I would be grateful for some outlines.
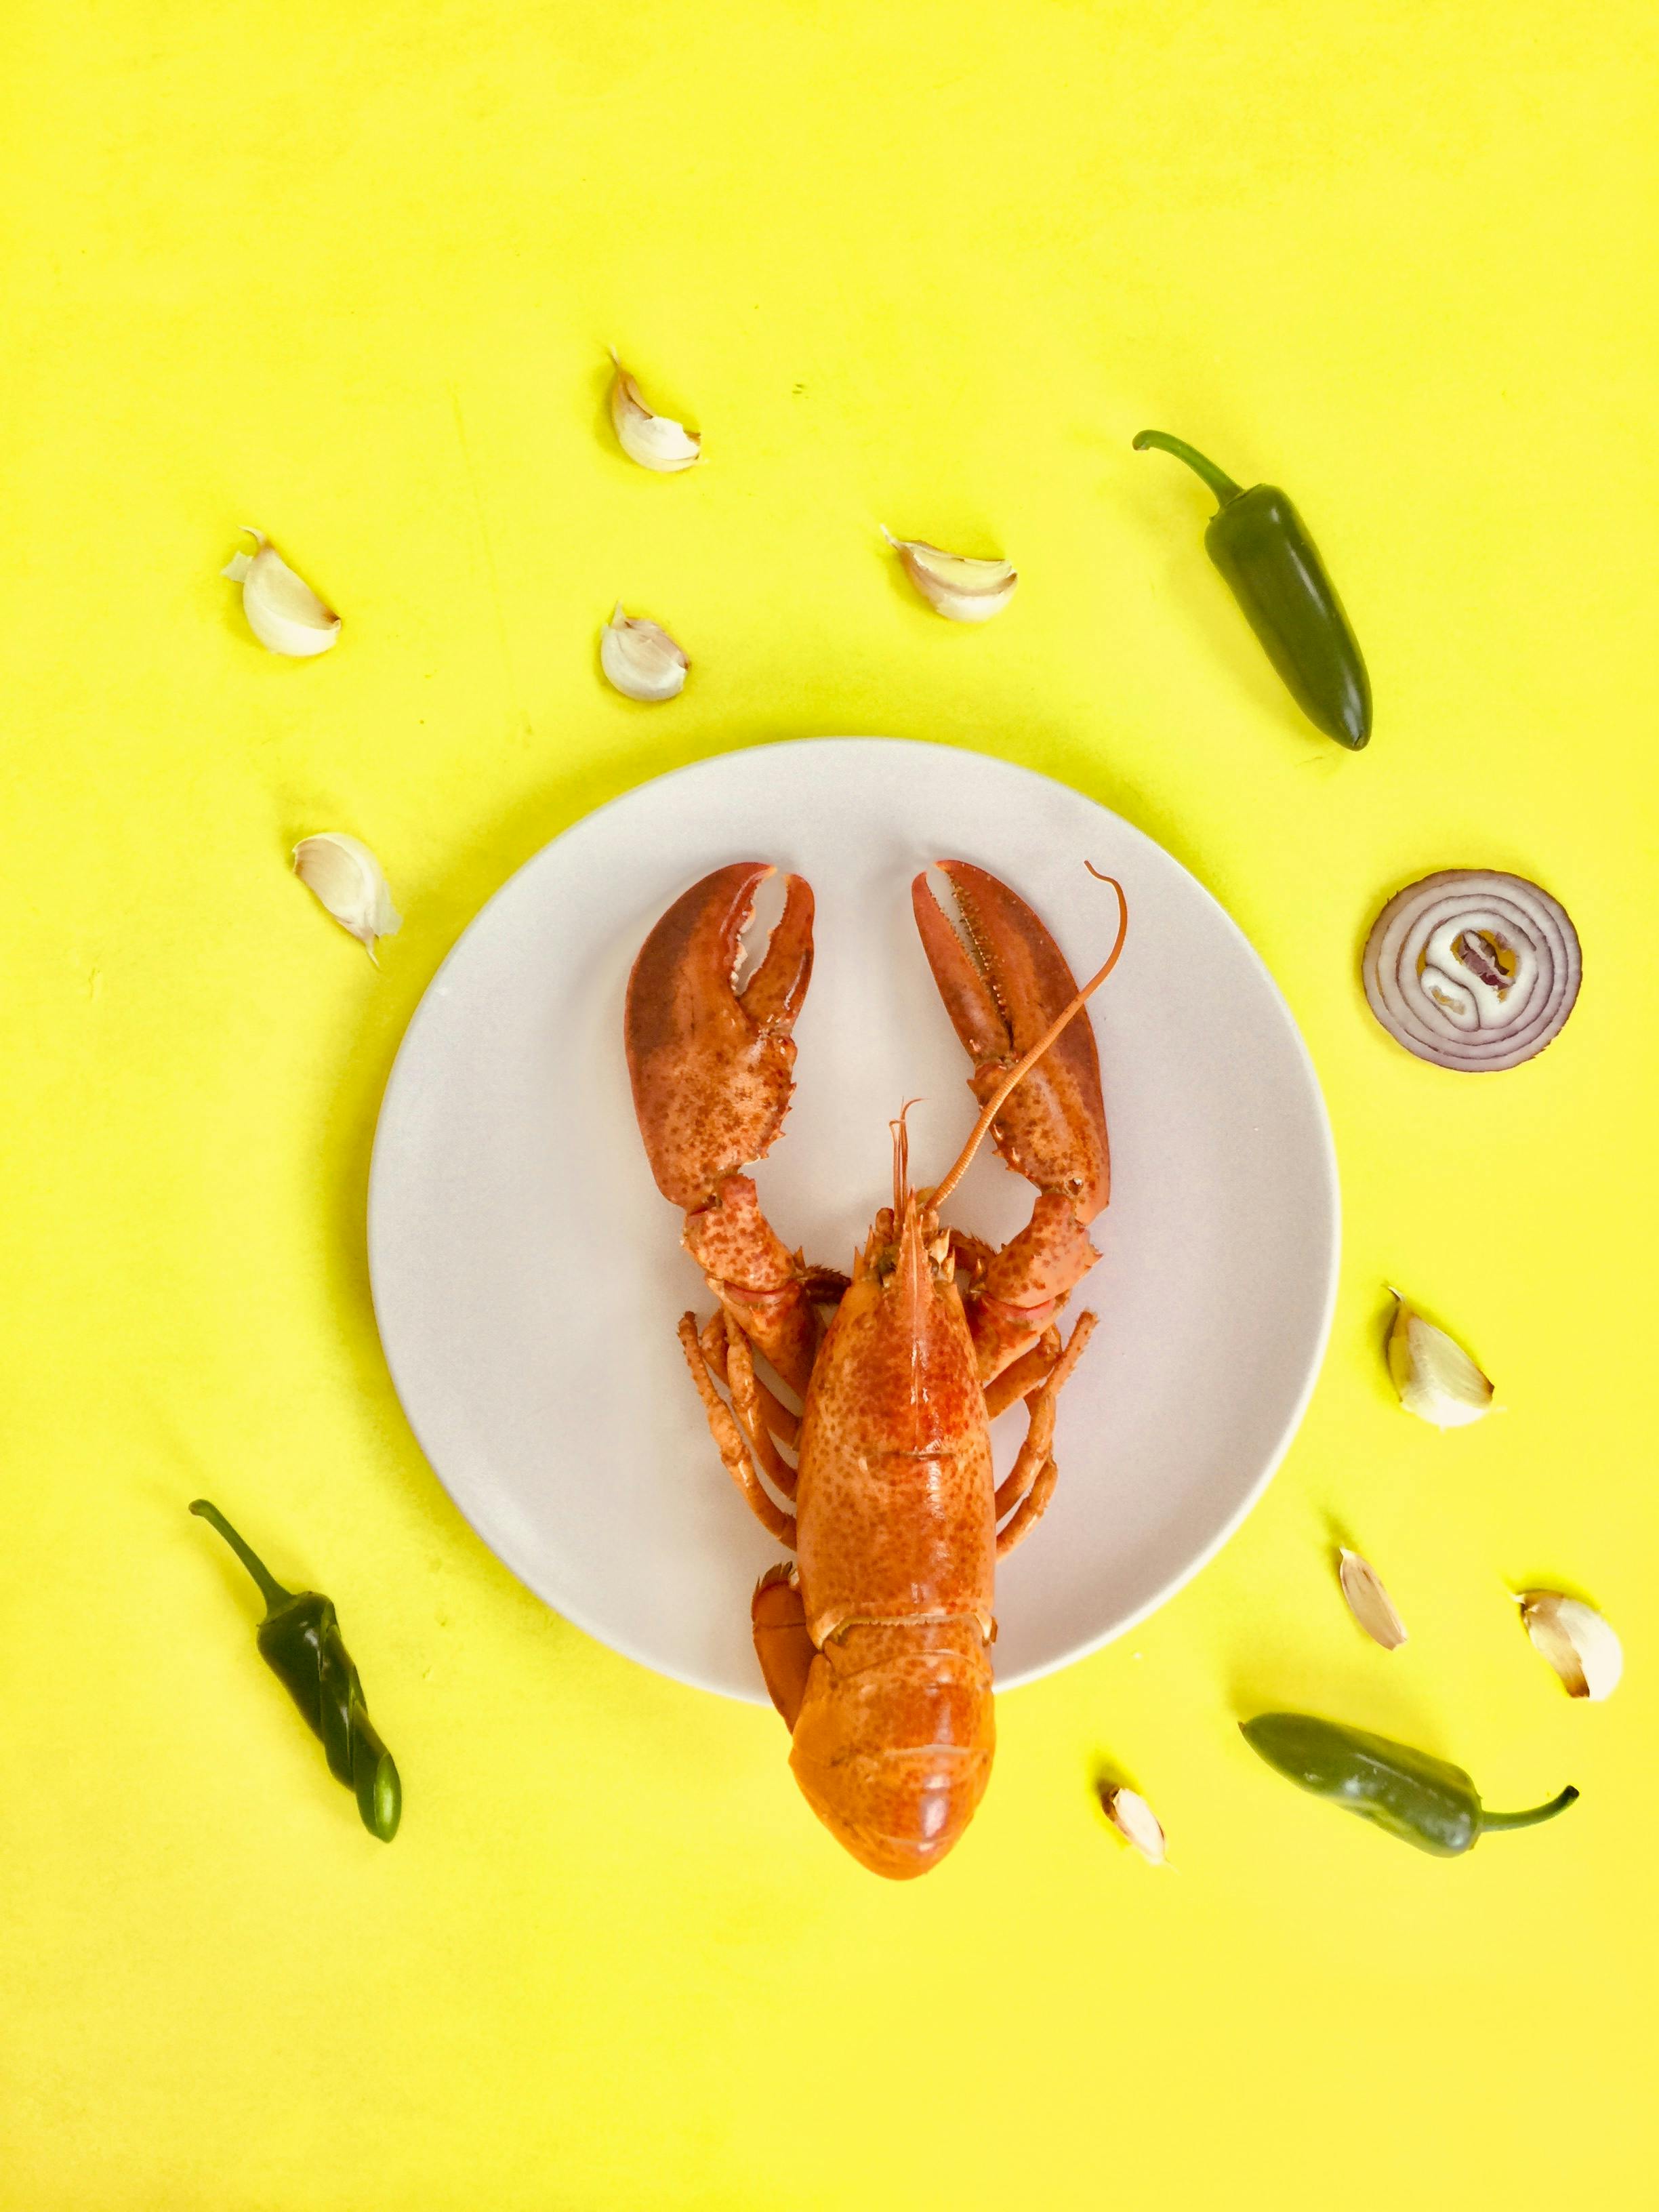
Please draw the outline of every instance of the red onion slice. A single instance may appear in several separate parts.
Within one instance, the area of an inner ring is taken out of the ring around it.
[[[1437,1065],[1469,1072],[1495,1072],[1517,1065],[1541,1051],[1557,1036],[1573,1008],[1582,977],[1582,952],[1573,923],[1557,900],[1528,879],[1498,872],[1449,869],[1430,876],[1398,892],[1379,915],[1364,947],[1361,970],[1368,1000],[1380,1024],[1408,1051]]]

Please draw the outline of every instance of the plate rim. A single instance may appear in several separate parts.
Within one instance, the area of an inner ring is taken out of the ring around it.
[[[1320,1316],[1304,1379],[1261,1472],[1212,1536],[1175,1575],[1123,1617],[1042,1664],[995,1683],[999,1697],[1028,1686],[1087,1659],[1143,1624],[1196,1578],[1232,1538],[1259,1503],[1296,1440],[1324,1366],[1340,1290],[1342,1219],[1340,1168],[1328,1108],[1307,1040],[1277,980],[1246,932],[1194,869],[1127,817],[1066,780],[981,748],[866,733],[769,738],[704,755],[629,786],[575,817],[512,870],[473,913],[429,977],[404,1029],[380,1100],[371,1150],[364,1226],[370,1297],[383,1360],[402,1416],[433,1478],[476,1537],[509,1574],[552,1613],[605,1647],[666,1680],[757,1707],[770,1706],[763,1685],[741,1691],[635,1649],[627,1637],[599,1626],[582,1604],[553,1597],[520,1566],[445,1477],[410,1407],[392,1350],[382,1300],[379,1225],[384,1218],[387,1131],[401,1084],[408,1082],[416,1036],[449,969],[496,905],[520,878],[565,841],[642,793],[752,752],[781,749],[899,748],[953,758],[967,754],[1086,801],[1186,876],[1242,946],[1282,1012],[1315,1106],[1320,1189],[1330,1221]]]

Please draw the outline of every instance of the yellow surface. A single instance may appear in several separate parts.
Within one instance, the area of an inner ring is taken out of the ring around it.
[[[1646,2202],[1654,2159],[1654,18],[1633,0],[1257,4],[433,4],[14,1],[5,58],[4,847],[0,1054],[8,1247],[0,1412],[0,2199],[9,2208],[272,2208],[1361,2206]],[[468,1534],[407,1435],[377,1350],[361,1233],[374,1116],[398,1039],[440,958],[493,887],[592,805],[685,760],[784,735],[872,730],[988,749],[1076,783],[1164,841],[1237,916],[1289,995],[1325,1082],[1345,1175],[1344,1283],[1329,1358],[1304,1431],[1263,1504],[1218,1561],[1132,1639],[1003,1704],[996,1782],[968,1842],[921,1886],[885,1887],[839,1854],[797,1796],[775,1718],[656,1680],[552,1618]],[[1357,948],[1383,896],[1419,872],[1470,861],[1537,874],[1573,909],[1589,957],[1581,1006],[1542,1061],[1490,1081],[1431,1071],[1387,1043],[1358,996]],[[1375,676],[1377,735],[1356,759],[1299,726],[1202,552],[1200,488],[1128,439],[1152,422],[1293,490],[1340,580]],[[1500,1805],[1581,1785],[1567,1820],[1439,1865],[1301,1799],[1252,1759],[1233,1722],[1276,1705],[1326,1709],[1459,1758]],[[286,1575],[333,1593],[407,1790],[403,1834],[375,1845],[253,1651],[252,1592],[184,1504],[210,1492]],[[1454,1321],[1500,1382],[1504,1416],[1441,1438],[1393,1405],[1377,1350],[1388,1279]],[[270,531],[346,617],[339,649],[306,665],[261,652],[218,573],[246,521]],[[1581,1587],[1625,1632],[1630,1677],[1607,1707],[1571,1705],[1517,1629],[1506,1582]],[[295,836],[328,827],[374,844],[408,919],[378,974],[286,872]],[[1018,562],[1012,609],[982,632],[939,623],[896,580],[878,523]],[[708,467],[665,480],[618,457],[601,413],[609,342],[707,436]],[[601,686],[595,632],[616,596],[671,624],[696,664],[679,703],[635,708]],[[1360,1640],[1333,1586],[1334,1528],[1378,1563],[1413,1632],[1394,1657]],[[1180,1873],[1153,1874],[1103,1828],[1087,1785],[1107,1756],[1164,1814]]]

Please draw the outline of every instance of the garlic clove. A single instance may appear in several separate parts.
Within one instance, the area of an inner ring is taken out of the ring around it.
[[[294,850],[294,870],[336,921],[364,945],[376,966],[375,940],[397,933],[402,922],[393,906],[386,878],[374,853],[356,838],[340,833],[323,833],[304,838]]]
[[[329,650],[338,639],[342,620],[290,567],[260,532],[247,528],[257,546],[254,554],[237,553],[221,574],[241,585],[245,615],[258,640],[272,652],[288,657],[312,657]]]
[[[626,617],[620,601],[600,635],[600,665],[608,681],[623,696],[644,702],[663,702],[678,696],[684,687],[689,666],[688,657],[665,630],[652,620]]]
[[[1416,1416],[1443,1430],[1464,1425],[1481,1419],[1491,1408],[1494,1387],[1460,1346],[1443,1331],[1429,1323],[1395,1291],[1396,1310],[1387,1342],[1389,1370],[1402,1404]]]
[[[1620,1639],[1605,1618],[1588,1604],[1552,1591],[1529,1590],[1521,1595],[1522,1619],[1534,1645],[1556,1670],[1571,1696],[1600,1702],[1610,1696],[1623,1675],[1623,1653]]]
[[[1379,1577],[1366,1560],[1346,1547],[1340,1547],[1339,1580],[1346,1600],[1357,1622],[1376,1644],[1385,1650],[1395,1650],[1407,1641],[1407,1633]]]
[[[610,394],[611,416],[619,443],[628,456],[641,466],[657,472],[678,472],[697,464],[701,459],[701,434],[689,431],[678,420],[655,413],[647,403],[635,380],[626,371],[614,349],[611,349],[615,372]]]
[[[883,526],[882,534],[896,552],[916,591],[941,615],[957,623],[977,623],[989,620],[1008,605],[1018,581],[1018,574],[1006,560],[977,558],[951,554],[922,541],[908,541],[898,538]]]
[[[1098,1794],[1103,1808],[1115,1829],[1152,1864],[1161,1867],[1167,1863],[1165,1832],[1145,1799],[1134,1791],[1122,1785],[1098,1784]]]

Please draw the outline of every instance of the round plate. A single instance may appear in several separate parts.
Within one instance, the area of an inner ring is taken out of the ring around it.
[[[750,749],[702,762],[634,791],[575,825],[519,871],[471,925],[425,994],[400,1050],[379,1121],[369,1199],[369,1255],[378,1322],[396,1387],[419,1443],[460,1510],[496,1555],[551,1607],[617,1650],[683,1682],[764,1703],[748,1626],[753,1583],[780,1554],[722,1470],[674,1334],[680,1313],[713,1302],[648,1172],[633,1117],[621,1027],[631,961],[659,914],[692,881],[732,859],[766,859],[808,877],[817,895],[816,969],[797,1030],[796,1096],[782,1135],[756,1176],[769,1218],[810,1260],[844,1267],[891,1188],[890,1120],[909,1098],[912,1176],[942,1175],[974,1121],[968,1064],[936,994],[910,915],[911,877],[935,857],[965,857],[1001,875],[1043,915],[1079,977],[1099,964],[1118,921],[1115,895],[1085,872],[1085,859],[1126,885],[1131,926],[1120,965],[1092,1003],[1110,1132],[1113,1199],[1091,1231],[1103,1257],[1080,1293],[1102,1322],[1059,1407],[1059,1486],[1045,1517],[998,1574],[998,1682],[1011,1687],[1069,1662],[1146,1616],[1212,1556],[1264,1488],[1305,1408],[1328,1331],[1338,1256],[1338,1192],[1330,1133],[1312,1065],[1278,988],[1232,921],[1186,869],[1128,823],[1066,787],[990,757],[882,738],[823,738]],[[950,1218],[998,1242],[1024,1224],[1034,1194],[986,1146],[951,1202]],[[1010,1465],[1024,1419],[1018,1407],[998,1421],[998,1468]]]

